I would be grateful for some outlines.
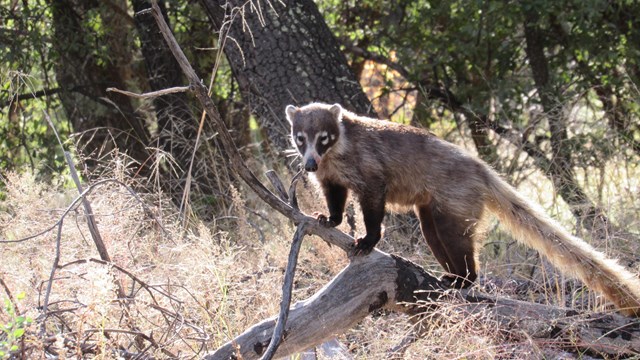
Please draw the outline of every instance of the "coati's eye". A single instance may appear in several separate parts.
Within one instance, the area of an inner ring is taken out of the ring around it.
[[[296,138],[296,144],[297,142],[298,146],[302,146],[303,145],[305,141],[305,137],[301,135],[298,135]]]

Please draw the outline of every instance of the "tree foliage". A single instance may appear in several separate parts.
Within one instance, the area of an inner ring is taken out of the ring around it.
[[[525,2],[473,1],[402,1],[391,4],[375,1],[352,2],[334,1],[321,1],[328,20],[332,22],[343,42],[389,58],[393,57],[410,82],[426,88],[435,87],[448,90],[460,102],[477,114],[494,114],[500,122],[523,129],[529,124],[530,117],[526,116],[526,111],[539,102],[525,50],[524,25],[526,12],[534,12],[537,17],[537,25],[541,30],[545,49],[549,59],[550,85],[567,100],[581,100],[601,108],[603,104],[593,104],[595,89],[599,87],[610,87],[617,99],[618,104],[624,104],[629,123],[639,115],[631,104],[637,97],[639,40],[640,32],[637,17],[640,12],[640,4],[630,1],[616,1],[610,2],[594,0],[587,3],[580,1],[533,1]],[[433,102],[433,108],[443,107],[443,102]],[[351,53],[354,59],[360,55]]]

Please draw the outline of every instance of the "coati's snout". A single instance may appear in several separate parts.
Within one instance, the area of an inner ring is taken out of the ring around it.
[[[307,172],[313,172],[317,171],[320,164],[322,160],[322,156],[317,151],[315,146],[303,146],[298,147],[300,151],[303,156],[303,161],[304,167]]]
[[[314,158],[309,158],[305,163],[305,170],[308,172],[313,172],[317,171],[318,167],[318,165]]]

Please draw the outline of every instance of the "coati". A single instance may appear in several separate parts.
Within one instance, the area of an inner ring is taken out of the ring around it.
[[[602,293],[622,311],[630,315],[640,316],[640,280],[613,260],[609,259],[582,240],[570,235],[534,205],[521,196],[484,162],[455,145],[445,141],[430,133],[410,126],[358,116],[345,110],[338,104],[332,105],[313,103],[302,107],[286,106],[286,116],[291,125],[292,142],[301,155],[305,170],[315,175],[326,198],[329,215],[317,214],[318,221],[326,227],[335,227],[342,222],[348,191],[352,191],[360,203],[367,235],[356,240],[355,249],[357,253],[369,253],[381,238],[381,226],[387,205],[400,209],[412,207],[420,221],[422,233],[436,258],[446,271],[464,280],[457,285],[466,286],[477,278],[477,256],[479,245],[484,238],[482,223],[487,211],[494,213],[518,240],[542,253],[556,266],[565,272],[576,276],[589,286]]]

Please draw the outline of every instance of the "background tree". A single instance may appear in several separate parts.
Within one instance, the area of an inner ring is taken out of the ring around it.
[[[175,180],[168,182],[166,190],[182,194],[184,178],[184,171],[188,168],[194,148],[198,125],[198,121],[191,110],[189,100],[185,93],[173,93],[154,98],[153,103],[157,124],[157,140],[158,146],[164,153],[172,155],[178,170],[177,172],[168,171],[169,177],[179,174]],[[140,39],[140,50],[144,60],[150,90],[155,91],[184,85],[184,80],[177,63],[167,47],[151,15],[147,13],[134,16],[135,25]],[[132,0],[131,4],[134,12],[138,13],[151,8],[147,1],[139,0]],[[163,11],[163,15],[167,18],[165,3],[161,1],[160,6]]]
[[[153,98],[153,111],[148,112],[156,128],[150,147],[158,147],[156,165],[161,171],[161,187],[182,208],[187,205],[186,200],[190,199],[194,201],[200,215],[211,212],[206,208],[212,205],[217,210],[227,207],[231,195],[227,193],[227,185],[231,181],[224,167],[216,169],[223,163],[215,141],[207,141],[215,131],[205,122],[200,142],[195,144],[201,119],[192,112],[197,110],[185,92],[177,92]],[[143,11],[151,9],[150,2],[142,0],[132,0],[131,5],[135,14],[134,19],[140,42],[140,51],[144,61],[149,90],[154,91],[185,85],[185,81],[178,65],[157,28],[157,24],[150,13]],[[197,9],[180,8],[174,11],[184,12],[185,16],[194,22],[186,27],[201,25],[202,29],[187,31],[192,35],[194,44],[206,43],[210,37],[206,27],[197,21],[200,15]],[[212,67],[215,59],[210,55],[211,60],[200,62],[203,71],[208,71],[207,66]],[[160,2],[159,5],[167,22],[169,23],[165,2]],[[247,138],[235,137],[239,147],[248,144]]]
[[[94,2],[63,0],[49,3],[54,31],[52,41],[55,73],[58,84],[64,88],[77,88],[79,91],[63,91],[59,93],[62,105],[75,132],[81,135],[82,139],[78,142],[89,161],[89,168],[95,168],[93,162],[115,148],[124,150],[141,165],[147,163],[148,153],[145,148],[149,142],[149,132],[144,123],[143,119],[136,115],[131,98],[118,94],[106,94],[107,87],[125,88],[127,82],[132,79],[131,69],[133,53],[130,45],[130,19],[126,14],[126,1]],[[142,167],[142,174],[147,175],[149,169]]]

